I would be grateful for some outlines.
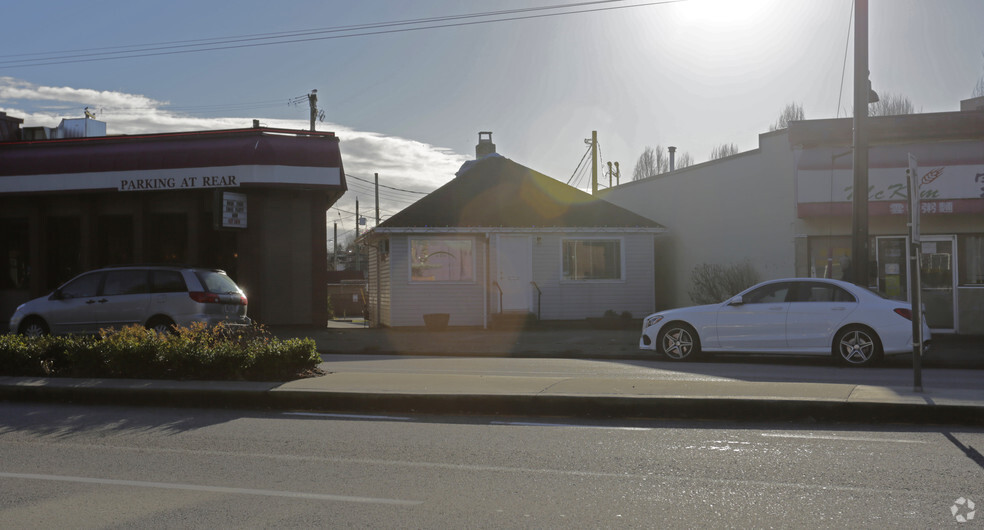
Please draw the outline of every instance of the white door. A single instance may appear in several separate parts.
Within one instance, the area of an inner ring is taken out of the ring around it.
[[[502,292],[502,311],[530,311],[531,305],[532,257],[532,244],[529,236],[506,236],[500,235],[497,239],[497,276],[496,280]]]

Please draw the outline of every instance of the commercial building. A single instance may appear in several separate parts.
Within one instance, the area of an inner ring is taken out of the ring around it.
[[[757,149],[618,186],[605,191],[602,198],[663,223],[669,231],[656,243],[657,307],[662,308],[690,305],[691,272],[702,264],[728,265],[750,263],[762,279],[797,276],[842,278],[852,264],[852,118],[793,122],[788,129],[761,134]],[[906,175],[910,153],[918,162],[920,183],[922,298],[933,333],[984,334],[984,121],[983,98],[963,102],[962,111],[869,118],[869,255],[870,287],[896,299],[909,300],[908,233],[909,208]]]
[[[244,129],[105,137],[105,124],[94,119],[66,120],[56,129],[22,127],[22,120],[0,114],[0,316],[8,317],[18,304],[47,292],[82,271],[113,264],[142,263],[181,263],[225,269],[248,294],[250,316],[262,324],[324,325],[328,317],[326,210],[347,190],[337,136],[331,133],[253,127]]]

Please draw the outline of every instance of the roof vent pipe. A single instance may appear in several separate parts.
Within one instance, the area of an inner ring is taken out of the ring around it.
[[[672,172],[675,170],[675,156],[676,146],[668,146],[669,156],[669,171]]]

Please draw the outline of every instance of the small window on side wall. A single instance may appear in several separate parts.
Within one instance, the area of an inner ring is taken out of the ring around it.
[[[622,280],[621,241],[617,239],[564,239],[563,244],[563,280]]]

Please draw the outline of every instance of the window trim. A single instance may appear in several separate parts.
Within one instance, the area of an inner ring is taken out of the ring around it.
[[[610,236],[587,236],[585,237],[561,237],[559,243],[559,277],[561,283],[572,284],[601,283],[622,283],[626,282],[625,236],[614,237]],[[610,241],[618,243],[619,261],[619,269],[617,278],[586,278],[582,279],[574,278],[570,278],[565,275],[565,263],[566,259],[565,250],[565,244],[570,241],[576,242],[585,241]]]

